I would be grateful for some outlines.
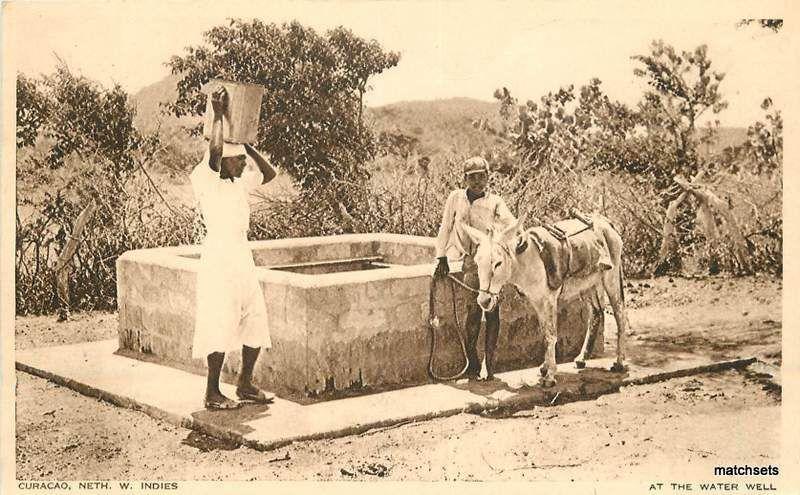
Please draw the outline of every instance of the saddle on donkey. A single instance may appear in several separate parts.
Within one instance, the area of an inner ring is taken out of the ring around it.
[[[583,276],[588,275],[595,271],[612,269],[612,265],[610,255],[605,240],[602,235],[595,232],[593,228],[593,222],[589,217],[573,210],[570,218],[558,222],[552,225],[546,225],[529,229],[528,233],[530,237],[538,247],[547,272],[548,284],[552,290],[562,286],[565,278],[575,276]]]

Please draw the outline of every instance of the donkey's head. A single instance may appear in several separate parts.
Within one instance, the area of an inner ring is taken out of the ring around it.
[[[479,279],[479,293],[477,299],[479,306],[485,311],[493,311],[498,301],[498,295],[503,286],[510,281],[516,269],[516,254],[525,249],[525,239],[517,234],[524,220],[520,220],[500,232],[491,232],[487,234],[465,224],[461,225],[462,230],[468,235],[477,246],[474,258],[477,267]]]

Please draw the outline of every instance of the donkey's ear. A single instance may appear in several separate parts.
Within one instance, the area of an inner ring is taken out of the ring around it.
[[[525,219],[525,215],[521,217],[502,231],[500,238],[509,240],[518,234],[522,230],[524,223]]]
[[[462,222],[458,222],[458,228],[467,234],[475,244],[480,244],[485,241],[486,237],[482,232]]]
[[[524,235],[518,235],[516,247],[514,252],[518,255],[524,252],[528,247],[529,242],[528,241],[528,236]]]
[[[523,213],[519,218],[517,222],[519,230],[524,229],[524,225],[527,219],[527,213]]]

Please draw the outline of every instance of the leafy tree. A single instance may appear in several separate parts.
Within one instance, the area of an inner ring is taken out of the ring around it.
[[[661,159],[654,162],[650,171],[660,190],[672,186],[672,180],[676,175],[695,176],[701,165],[697,150],[700,143],[713,140],[718,122],[698,133],[697,128],[698,119],[707,112],[718,113],[728,106],[719,90],[719,86],[724,77],[724,73],[712,71],[706,45],[702,45],[691,51],[678,52],[671,46],[658,39],[651,44],[651,54],[631,57],[643,66],[634,69],[634,74],[646,81],[650,88],[644,95],[638,106],[638,120],[645,126],[648,143],[658,145]]]
[[[706,258],[710,274],[724,268],[739,274],[752,273],[758,260],[775,259],[773,246],[756,246],[749,237],[759,233],[773,234],[780,231],[780,222],[759,221],[758,231],[746,235],[745,227],[750,223],[748,218],[737,219],[733,214],[736,205],[731,196],[717,194],[711,184],[725,179],[718,173],[730,156],[703,158],[698,152],[699,145],[715,140],[719,122],[715,120],[702,130],[696,125],[702,115],[710,112],[715,115],[728,106],[719,89],[725,74],[713,70],[705,45],[679,53],[661,41],[652,43],[650,55],[632,57],[644,66],[635,70],[635,74],[645,79],[650,86],[639,106],[639,116],[646,129],[647,140],[643,144],[661,151],[649,171],[661,193],[662,203],[666,210],[661,251],[653,273],[657,275],[679,269],[686,254]],[[749,141],[737,150],[754,167],[754,172],[773,171],[780,167],[782,141],[780,112],[767,114],[767,124],[757,122],[748,131]],[[779,30],[781,23],[761,23],[763,27]],[[759,207],[743,198],[758,216]],[[761,107],[766,111],[771,107],[771,100],[767,99]],[[775,269],[775,264],[771,263],[764,268]]]
[[[36,141],[40,128],[47,118],[49,110],[49,101],[39,88],[39,82],[18,72],[16,90],[16,120],[17,124],[16,133],[16,147],[20,148],[33,145]]]
[[[576,120],[569,112],[567,105],[575,99],[573,85],[542,96],[539,106],[531,100],[518,110],[518,124],[513,126],[513,130],[510,135],[519,153],[522,162],[535,169],[545,166],[556,167],[567,167],[574,166],[579,156],[578,150],[579,142],[576,132]],[[500,90],[496,90],[494,96],[501,102],[500,115],[508,120],[515,113],[512,109],[517,106],[517,101],[505,87]]]
[[[73,75],[65,64],[60,64],[54,73],[40,81],[18,74],[17,83],[18,105],[17,109],[18,147],[33,146],[40,132],[46,139],[42,144],[46,149],[47,161],[50,168],[59,168],[63,166],[67,157],[74,153],[86,160],[108,160],[111,166],[106,169],[118,177],[131,171],[135,165],[133,153],[143,149],[148,142],[135,128],[133,122],[135,110],[124,90],[118,84],[108,90],[85,78]]]
[[[370,77],[398,64],[398,53],[383,51],[377,42],[363,40],[341,26],[323,36],[296,22],[279,25],[253,21],[232,20],[228,26],[217,26],[206,32],[204,45],[186,48],[186,55],[172,57],[169,64],[173,73],[181,75],[176,102],[168,107],[177,116],[202,114],[205,110],[206,97],[200,90],[212,77],[258,84],[266,89],[262,104],[258,147],[269,152],[276,164],[288,171],[304,189],[309,190],[331,181],[352,180],[365,176],[363,164],[374,156],[375,148],[372,133],[364,127],[362,118],[363,100]]]
[[[718,113],[727,106],[718,88],[725,75],[712,70],[705,46],[680,53],[662,41],[654,41],[649,54],[631,57],[642,65],[634,70],[634,74],[646,81],[649,87],[635,109],[610,99],[603,93],[600,80],[595,78],[581,88],[577,96],[573,85],[543,95],[538,104],[530,100],[519,111],[518,117],[510,110],[518,104],[505,87],[495,92],[495,98],[501,102],[500,115],[507,120],[518,119],[511,126],[514,130],[511,137],[522,162],[536,168],[543,165],[573,168],[588,166],[621,169],[655,183],[660,191],[671,187],[675,175],[694,176],[700,165],[697,150],[699,144],[713,139],[717,123],[698,133],[697,120],[707,112]]]
[[[753,172],[759,175],[780,173],[783,166],[783,118],[780,111],[773,106],[772,98],[765,98],[760,107],[765,113],[766,122],[757,121],[747,128],[747,141],[741,147],[741,151],[753,166]]]
[[[692,50],[679,52],[661,40],[656,40],[651,45],[650,54],[631,57],[642,65],[634,69],[634,74],[646,81],[650,89],[645,92],[638,106],[638,118],[645,129],[645,138],[637,141],[653,160],[646,172],[662,195],[662,204],[667,210],[662,248],[654,273],[658,275],[680,269],[682,265],[682,252],[696,243],[694,209],[686,199],[688,193],[674,179],[682,177],[697,177],[701,171],[706,172],[708,168],[698,153],[699,145],[714,140],[719,124],[717,120],[698,133],[698,119],[707,112],[718,113],[728,106],[719,89],[725,74],[712,70],[705,44]]]
[[[771,30],[776,33],[780,31],[783,26],[783,19],[767,18],[758,19],[750,18],[746,18],[748,19],[743,19],[736,24],[737,28],[738,27],[750,25],[756,23],[762,28]]]
[[[34,194],[18,195],[18,205],[24,205],[28,212],[23,218],[17,217],[16,285],[18,313],[48,312],[66,302],[85,308],[113,308],[115,301],[115,260],[125,250],[187,241],[187,229],[192,228],[185,211],[162,214],[160,195],[145,168],[161,149],[157,134],[143,136],[133,125],[135,110],[124,90],[118,86],[108,89],[90,80],[72,74],[62,63],[56,71],[40,80],[18,75],[18,125],[24,136],[23,147],[31,148],[18,156],[18,177],[32,177],[35,184]],[[82,213],[85,220],[83,232],[78,235],[74,230]],[[75,250],[65,248],[71,236],[81,241]],[[58,302],[51,296],[54,278],[59,281]],[[61,169],[55,174],[47,169]],[[71,285],[74,291],[63,289]]]
[[[511,110],[517,108],[517,101],[506,88],[496,90],[494,96],[501,102],[500,115],[507,121],[517,119],[510,124],[512,131],[507,134],[517,151],[521,162],[525,166],[537,169],[543,166],[574,171],[588,167],[601,168],[628,166],[624,156],[622,146],[633,130],[635,123],[633,112],[623,104],[611,100],[602,91],[600,79],[593,78],[576,93],[574,86],[570,85],[542,96],[539,103],[530,100],[518,108],[518,116]]]

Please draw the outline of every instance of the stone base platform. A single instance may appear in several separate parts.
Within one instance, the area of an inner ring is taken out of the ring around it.
[[[18,352],[16,356],[16,369],[39,376],[89,396],[99,398],[119,406],[143,411],[152,417],[261,450],[273,449],[297,441],[345,436],[376,428],[468,412],[495,415],[509,415],[519,410],[589,399],[618,391],[621,386],[649,383],[698,373],[760,365],[754,358],[715,363],[701,358],[671,362],[668,369],[652,369],[632,366],[625,374],[609,372],[612,359],[592,360],[580,371],[570,362],[558,366],[557,387],[543,389],[538,386],[524,386],[523,381],[534,381],[540,372],[536,368],[500,373],[497,381],[489,382],[420,385],[399,390],[305,405],[279,398],[270,406],[250,404],[233,411],[210,412],[201,407],[206,377],[177,369],[126,357],[116,353],[118,341],[110,340],[72,345],[34,349]],[[233,386],[223,383],[222,391],[233,398]]]

